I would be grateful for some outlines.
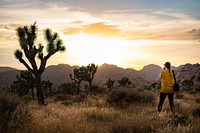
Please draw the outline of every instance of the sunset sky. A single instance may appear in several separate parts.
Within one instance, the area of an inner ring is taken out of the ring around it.
[[[56,0],[0,0],[0,66],[6,66],[15,67],[20,69],[24,69],[24,67],[14,56],[14,51],[18,48],[20,48],[16,34],[16,30],[19,26],[30,25],[36,21],[39,30],[36,44],[41,43],[46,46],[43,34],[43,32],[47,27],[58,33],[63,41],[67,49],[64,53],[57,53],[48,60],[48,65],[66,64],[75,65],[86,65],[90,63],[94,63],[98,65],[105,63],[114,64],[120,67],[127,68],[142,69],[144,65],[155,64],[162,66],[163,62],[170,61],[175,66],[188,63],[200,63],[200,0]]]

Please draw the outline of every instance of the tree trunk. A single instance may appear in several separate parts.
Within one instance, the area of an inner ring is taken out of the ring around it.
[[[35,99],[34,95],[34,91],[33,90],[34,88],[31,88],[31,90],[33,101]]]
[[[79,94],[80,92],[80,82],[78,82],[77,85],[77,92],[75,93]]]
[[[44,100],[44,95],[41,82],[41,74],[37,74],[36,76],[35,74],[36,82],[37,96],[38,100],[38,104],[41,105],[45,105]]]
[[[91,93],[92,89],[92,81],[89,81],[89,90]]]

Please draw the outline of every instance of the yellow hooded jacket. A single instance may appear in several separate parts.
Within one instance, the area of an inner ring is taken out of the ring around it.
[[[161,92],[164,93],[174,93],[173,86],[175,82],[174,77],[171,69],[169,73],[169,70],[164,70],[162,71],[161,72]]]

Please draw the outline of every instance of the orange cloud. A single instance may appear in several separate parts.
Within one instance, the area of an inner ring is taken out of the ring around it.
[[[99,35],[106,37],[110,37],[114,36],[120,38],[131,40],[194,40],[194,37],[197,38],[199,37],[199,32],[196,32],[200,30],[197,30],[194,34],[194,30],[193,32],[186,32],[187,30],[180,28],[170,29],[154,30],[144,29],[138,30],[131,29],[133,30],[128,30],[120,28],[116,25],[111,25],[104,22],[101,22],[84,25],[80,25],[84,23],[83,21],[72,21],[74,22],[70,22],[70,24],[74,23],[76,27],[74,28],[68,28],[64,30],[64,34],[66,35],[70,35],[82,33],[88,34]]]
[[[81,31],[81,29],[79,28],[67,28],[69,29],[65,29],[64,34],[67,35],[79,34]]]
[[[71,28],[65,29],[64,34],[66,35],[70,35],[77,34],[81,32],[88,34],[94,34],[110,37],[110,36],[114,36],[118,35],[120,31],[117,27],[118,26],[110,25],[109,25],[103,22],[98,22],[100,23],[95,23],[87,25],[84,25],[79,28]],[[78,21],[76,22],[75,23],[79,22],[78,23],[80,24],[80,22]]]
[[[105,36],[113,36],[117,35],[120,31],[120,30],[116,28],[118,27],[111,25],[107,25],[106,23],[100,22],[99,23],[95,23],[90,25],[87,25],[83,27],[85,33],[90,34],[97,34]]]

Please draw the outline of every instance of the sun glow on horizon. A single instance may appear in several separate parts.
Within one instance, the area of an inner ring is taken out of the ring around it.
[[[90,63],[94,63],[98,65],[101,65],[105,63],[111,64],[122,65],[125,57],[126,50],[123,44],[119,39],[115,38],[107,38],[95,35],[80,34],[76,34],[78,35],[75,35],[68,37],[65,36],[64,39],[67,42],[69,42],[66,47],[67,47],[68,51],[66,54],[70,55],[74,60],[73,64],[80,65],[86,65]]]
[[[182,40],[184,41],[176,40],[167,40],[169,41],[163,40],[127,40],[114,37],[105,37],[97,35],[93,35],[82,33],[71,35],[70,36],[62,35],[64,42],[66,42],[67,51],[65,57],[69,60],[62,62],[68,64],[81,66],[91,64],[89,63],[94,63],[100,66],[105,63],[109,64],[113,64],[123,68],[133,68],[137,70],[142,69],[145,65],[152,64],[157,64],[157,65],[161,64],[167,60],[172,62],[174,66],[178,66],[182,62],[182,57],[178,56],[178,55],[184,51],[184,49],[178,51],[176,50],[181,44],[183,48],[188,49],[195,51],[195,45],[190,41]],[[172,53],[177,53],[177,56],[178,57],[172,57],[169,51]],[[187,53],[191,56],[195,57],[195,53]]]

